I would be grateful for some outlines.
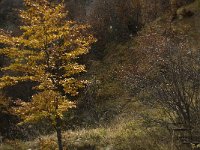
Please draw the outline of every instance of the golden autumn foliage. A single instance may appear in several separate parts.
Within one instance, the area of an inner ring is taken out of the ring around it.
[[[54,126],[55,124],[56,117],[62,118],[63,117],[63,113],[67,111],[69,109],[75,107],[75,104],[66,99],[67,98],[61,95],[60,94],[60,93],[53,91],[49,91],[46,91],[36,94],[32,97],[32,102],[30,103],[21,102],[22,107],[20,109],[16,109],[16,113],[20,114],[21,117],[24,118],[24,123],[36,122],[42,118],[46,118],[50,119]]]
[[[77,63],[76,60],[82,55],[87,54],[92,43],[95,42],[95,38],[90,34],[88,32],[89,26],[87,25],[78,24],[73,21],[67,21],[67,13],[64,8],[64,3],[54,3],[47,0],[24,0],[25,8],[24,10],[20,11],[20,16],[24,24],[20,28],[23,33],[19,36],[12,36],[4,31],[0,30],[0,43],[5,47],[0,49],[0,54],[8,57],[11,61],[11,63],[3,68],[4,76],[0,78],[0,88],[2,89],[6,87],[15,85],[21,82],[29,81],[39,83],[34,88],[39,92],[35,95],[33,95],[31,102],[26,103],[22,103],[22,107],[15,111],[23,118],[25,122],[29,122],[36,121],[43,118],[48,117],[55,123],[55,117],[62,118],[62,113],[70,108],[75,107],[74,103],[69,101],[65,94],[68,94],[74,96],[78,94],[78,89],[84,87],[85,81],[76,78],[73,76],[86,71],[85,66]]]

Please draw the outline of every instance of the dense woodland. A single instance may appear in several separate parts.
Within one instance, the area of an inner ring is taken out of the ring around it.
[[[126,150],[196,150],[200,149],[200,34],[200,0],[0,0],[0,127],[0,150]]]

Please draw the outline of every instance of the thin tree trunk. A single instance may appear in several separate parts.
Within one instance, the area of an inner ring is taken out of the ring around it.
[[[171,0],[170,4],[171,2],[171,12],[172,14],[176,14],[177,6],[177,0]]]
[[[61,120],[62,119],[58,118],[56,120],[56,128],[57,138],[58,146],[59,150],[63,150],[62,139],[61,126]]]

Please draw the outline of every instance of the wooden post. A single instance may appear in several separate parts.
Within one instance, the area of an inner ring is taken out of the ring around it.
[[[174,135],[175,133],[173,129],[172,134],[172,141],[171,146],[171,150],[174,150]]]

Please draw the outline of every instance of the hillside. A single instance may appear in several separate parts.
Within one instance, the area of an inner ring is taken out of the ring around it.
[[[89,59],[82,61],[88,63],[87,72],[83,77],[90,81],[89,85],[85,89],[78,98],[77,110],[73,111],[68,125],[75,124],[72,129],[64,131],[63,136],[63,141],[64,149],[75,150],[171,150],[173,145],[171,122],[171,118],[167,116],[164,107],[159,103],[150,102],[154,97],[144,90],[157,89],[156,87],[149,87],[155,83],[148,80],[148,85],[145,89],[147,78],[155,79],[159,80],[156,73],[161,71],[155,62],[159,62],[161,58],[168,58],[168,53],[164,51],[169,47],[167,42],[177,43],[182,41],[171,49],[182,44],[182,45],[190,49],[195,53],[200,47],[200,16],[200,0],[196,1],[178,8],[175,17],[167,11],[155,19],[144,24],[140,31],[124,40],[115,40],[105,44],[102,51],[103,54],[100,59],[96,56],[98,47],[94,47],[92,52],[83,59]],[[24,150],[31,149],[52,150],[57,149],[56,138],[55,133],[46,135],[42,135],[30,141],[8,140],[0,145],[0,150]],[[184,149],[189,149],[187,145],[182,146],[178,141],[177,147]],[[176,63],[176,54],[174,54],[173,59]],[[179,51],[184,55],[185,51]],[[189,45],[185,46],[188,41]],[[178,118],[178,122],[182,119]],[[194,132],[199,133],[196,131],[195,127]],[[146,102],[146,97],[148,98]]]

